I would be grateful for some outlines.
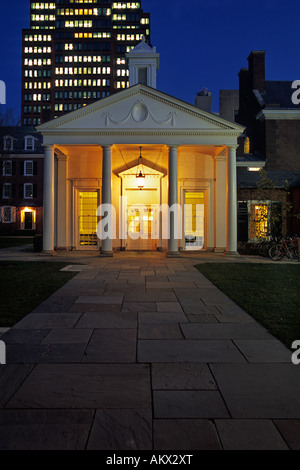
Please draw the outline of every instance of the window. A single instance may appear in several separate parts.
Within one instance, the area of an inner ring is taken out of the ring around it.
[[[11,161],[8,160],[3,162],[3,173],[2,171],[3,176],[12,176],[12,161]]]
[[[24,176],[33,176],[34,172],[33,174],[33,161],[25,161],[24,164]]]
[[[2,206],[0,209],[0,214],[1,222],[4,223],[14,223],[16,220],[16,207],[6,206]]]
[[[147,69],[146,67],[144,68],[139,68],[138,71],[138,83],[140,83],[144,85],[147,85]]]
[[[244,154],[249,154],[250,152],[250,141],[249,137],[246,137],[244,143]]]
[[[9,183],[5,183],[3,186],[3,199],[6,199],[11,198],[12,194],[12,185]]]
[[[269,234],[269,203],[263,203],[259,202],[251,201],[250,206],[250,236],[249,238],[253,240],[254,239],[267,238]]]
[[[24,184],[24,198],[33,198],[33,184],[29,183],[25,183],[27,184]]]
[[[35,139],[31,136],[26,136],[25,139],[25,150],[31,151],[34,150],[34,141]]]
[[[13,150],[14,144],[14,140],[11,136],[7,136],[5,137],[4,138],[4,150]]]

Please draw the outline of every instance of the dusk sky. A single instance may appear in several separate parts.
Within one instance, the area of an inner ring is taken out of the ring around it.
[[[151,41],[161,55],[157,83],[157,89],[193,104],[198,90],[205,87],[214,94],[212,111],[217,112],[219,89],[238,89],[238,71],[248,65],[247,57],[252,50],[266,50],[266,80],[300,80],[300,65],[298,44],[300,25],[300,0],[253,0],[249,3],[236,0],[185,0],[142,0],[143,11],[151,13]],[[21,79],[21,48],[22,28],[28,28],[30,24],[29,12],[30,0],[3,0],[1,5],[0,28],[1,49],[0,54],[0,79],[7,84],[7,107],[12,108],[20,115]]]

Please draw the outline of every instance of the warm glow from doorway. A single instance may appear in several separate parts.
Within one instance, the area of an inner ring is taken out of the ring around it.
[[[32,214],[32,219],[33,223],[36,223],[36,210],[26,207],[21,211],[21,223],[24,223],[25,221],[25,213],[31,212]]]

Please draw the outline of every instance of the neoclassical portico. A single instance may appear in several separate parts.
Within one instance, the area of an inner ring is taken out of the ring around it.
[[[144,85],[138,84],[117,94],[40,126],[38,130],[43,134],[45,150],[44,207],[44,251],[52,253],[60,249],[72,250],[89,249],[98,250],[104,256],[112,256],[114,251],[133,249],[137,250],[150,249],[162,250],[169,256],[178,256],[181,250],[206,249],[235,254],[237,249],[236,232],[237,221],[236,200],[236,160],[235,153],[238,136],[242,133],[243,128]],[[97,237],[95,228],[103,216],[96,208],[113,206],[116,223],[114,235],[101,240]],[[136,175],[140,151],[143,158],[144,188],[138,187]],[[161,207],[177,207],[183,208],[180,212],[173,211],[167,219],[162,220]],[[155,233],[153,244],[138,240]],[[127,225],[128,233],[120,235],[120,225]],[[168,224],[168,239],[163,235]]]

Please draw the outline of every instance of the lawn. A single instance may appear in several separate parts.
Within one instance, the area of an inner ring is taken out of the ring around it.
[[[33,238],[31,237],[0,237],[0,249],[4,248],[8,248],[17,246],[21,246],[31,244],[31,246],[33,242]]]
[[[74,276],[77,273],[63,272],[59,271],[67,264],[58,262],[30,262],[0,261],[0,300],[0,327],[10,327],[19,321],[26,315]]]
[[[212,282],[222,291],[289,348],[294,340],[300,340],[300,265],[294,264],[257,264],[235,263],[205,263],[196,266],[199,271]]]

